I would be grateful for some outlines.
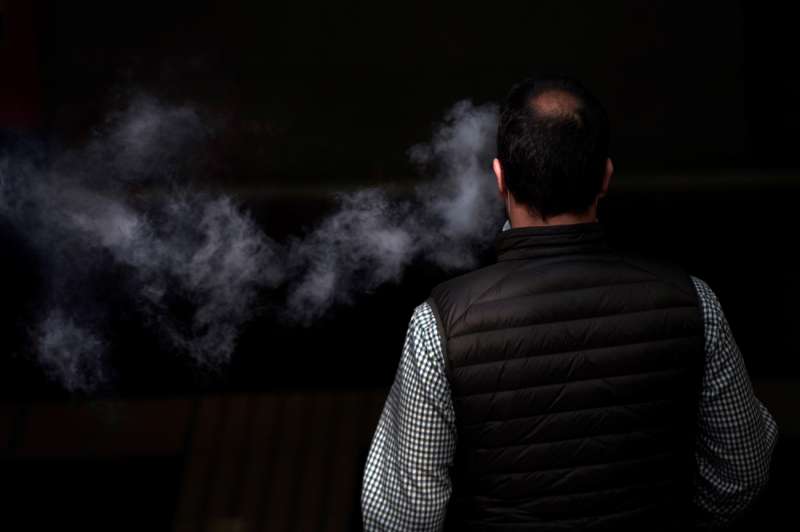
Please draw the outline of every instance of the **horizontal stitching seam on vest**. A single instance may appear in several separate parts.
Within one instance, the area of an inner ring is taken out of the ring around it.
[[[612,512],[602,513],[574,518],[555,519],[551,519],[541,524],[568,526],[572,529],[576,527],[599,518],[614,518],[633,514],[633,515],[645,513],[658,508],[663,504],[659,502],[645,505],[635,508]],[[486,523],[480,519],[462,520],[462,522],[472,527],[481,526],[481,530],[495,530],[494,525],[505,527],[503,524],[489,523],[490,528],[486,528]],[[502,528],[502,530],[507,530],[507,528]]]
[[[517,388],[507,389],[499,389],[486,392],[482,392],[469,394],[458,394],[456,399],[476,397],[482,395],[491,395],[505,393],[511,393],[534,388],[544,388],[554,386],[562,386],[570,384],[592,381],[598,381],[616,378],[638,376],[642,375],[675,372],[682,372],[687,371],[684,369],[665,369],[661,370],[654,370],[642,371],[631,373],[612,375],[605,377],[597,377],[581,379],[576,379],[563,382],[545,384],[543,385],[530,385]]]
[[[568,351],[549,352],[544,354],[530,355],[494,360],[483,362],[476,362],[455,366],[454,367],[455,370],[476,366],[491,364],[495,364],[531,358],[547,357],[554,356],[566,356],[570,354],[585,353],[585,352],[629,346],[634,346],[676,340],[684,340],[701,336],[696,333],[691,335],[684,335],[637,342],[606,345],[584,349]]]
[[[607,284],[560,290],[549,290],[541,292],[531,292],[533,293],[506,299],[510,300],[560,293],[578,292],[586,290],[590,290],[600,288],[606,288],[631,285],[635,284],[654,283],[668,285],[657,278],[653,278],[649,279],[619,283]],[[504,299],[498,298],[477,303],[473,303],[470,308],[478,307],[478,306],[499,301],[505,301]]]
[[[652,483],[654,482],[634,483],[615,488],[593,489],[570,491],[551,495],[539,496],[530,496],[510,498],[494,497],[474,494],[468,495],[470,498],[489,499],[500,502],[508,501],[513,502],[522,502],[534,499],[538,500],[589,494],[644,488],[655,486],[664,486],[677,483],[678,479],[670,479]]]
[[[662,458],[675,457],[676,452],[664,452],[655,454],[642,458],[615,460],[589,464],[577,465],[555,468],[543,469],[539,469],[528,471],[506,472],[484,473],[474,475],[477,477],[500,476],[513,476],[528,475],[544,473],[551,473],[559,471],[572,471],[580,469],[620,465],[627,463],[634,464],[638,462],[646,462]]]
[[[562,262],[566,261],[578,263],[579,262],[593,262],[599,260],[604,260],[608,262],[616,261],[619,262],[617,255],[609,255],[609,252],[613,253],[612,249],[608,247],[598,247],[600,248],[589,249],[572,253],[556,253],[544,255],[534,258],[534,260],[543,260],[557,258],[562,259],[557,262]],[[530,256],[516,258],[508,257],[498,258],[497,263],[515,261],[532,261]]]
[[[472,423],[462,425],[462,430],[480,425],[491,423],[504,423],[514,421],[518,421],[540,417],[557,415],[577,412],[582,411],[589,412],[595,410],[605,410],[611,408],[619,408],[651,405],[657,403],[665,403],[675,402],[675,399],[659,399],[622,405],[611,405],[595,407],[568,409],[570,410],[557,411],[527,416],[520,416],[504,419]]]
[[[647,430],[621,431],[589,435],[585,436],[555,440],[539,441],[509,445],[504,444],[486,447],[470,447],[473,451],[491,451],[499,449],[512,449],[520,447],[532,447],[540,445],[550,445],[562,443],[575,442],[583,440],[598,438],[603,438],[613,436],[628,436],[634,434],[641,434],[650,435],[649,432],[669,432],[675,428],[662,428],[658,431],[654,430],[648,431]]]
[[[637,506],[616,512],[610,513],[604,512],[601,510],[598,512],[586,514],[582,514],[580,518],[575,518],[579,520],[588,521],[603,518],[613,518],[628,515],[635,515],[638,513],[643,513],[651,511],[651,510],[660,508],[663,504],[662,502],[658,502]],[[550,522],[566,523],[573,521],[570,519],[566,520],[558,519]]]
[[[567,320],[556,320],[544,322],[539,322],[516,326],[502,327],[498,327],[489,329],[473,331],[456,335],[451,335],[450,340],[463,337],[491,332],[497,332],[515,329],[521,329],[558,323],[566,323],[607,318],[637,314],[642,314],[659,311],[677,309],[697,309],[696,305],[671,305],[673,306],[657,307],[646,310],[623,312],[604,315],[589,316],[585,317]]]
[[[608,405],[596,407],[584,408],[575,408],[550,412],[517,418],[509,418],[509,420],[522,419],[529,417],[547,416],[549,415],[570,413],[600,409],[614,408],[622,406],[636,405],[640,405],[665,401],[674,401],[674,399],[666,398],[661,398],[657,399],[653,399],[652,401],[636,403],[630,403],[627,405]],[[473,426],[483,423],[481,422],[468,425],[464,425],[464,427],[469,426]],[[500,422],[505,420],[496,420]]]

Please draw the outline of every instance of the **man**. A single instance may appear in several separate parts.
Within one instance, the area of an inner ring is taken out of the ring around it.
[[[500,114],[494,171],[510,222],[497,239],[497,263],[438,285],[427,302],[414,310],[400,365],[374,437],[365,470],[361,505],[366,530],[617,530],[687,530],[697,525],[722,526],[735,520],[765,485],[777,432],[775,422],[754,395],[742,359],[716,297],[708,285],[674,265],[620,254],[609,248],[596,217],[598,200],[606,194],[614,168],[608,156],[609,123],[601,104],[578,83],[566,79],[528,80],[514,86]]]

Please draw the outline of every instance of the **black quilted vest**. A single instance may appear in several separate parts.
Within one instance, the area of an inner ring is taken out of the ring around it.
[[[703,322],[692,280],[682,269],[664,263],[618,254],[608,247],[600,223],[511,229],[497,237],[498,262],[435,287],[430,298],[445,346],[447,372],[454,404],[458,439],[447,525],[450,530],[510,531],[615,530],[686,530],[690,528],[697,399],[703,359]]]

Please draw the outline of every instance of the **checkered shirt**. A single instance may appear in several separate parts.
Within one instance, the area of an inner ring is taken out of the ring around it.
[[[442,529],[452,488],[449,471],[452,466],[457,442],[455,416],[445,371],[444,355],[433,312],[426,303],[416,308],[411,318],[397,374],[388,396],[371,445],[364,473],[361,501],[364,529],[370,531],[422,531]],[[717,298],[705,282],[693,277],[704,319],[705,356],[703,381],[699,404],[694,503],[707,519],[706,525],[715,528],[730,523],[746,509],[767,482],[772,453],[777,436],[777,425],[767,410],[754,395],[743,360]]]

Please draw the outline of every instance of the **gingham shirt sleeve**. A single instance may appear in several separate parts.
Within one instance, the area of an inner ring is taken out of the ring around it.
[[[777,425],[765,407],[755,396],[740,352],[716,296],[704,281],[692,277],[698,295],[705,323],[705,364],[698,416],[698,431],[696,455],[697,466],[695,503],[713,527],[722,526],[732,521],[746,509],[765,485],[768,479],[771,457],[777,437]]]
[[[444,372],[443,355],[434,315],[429,305],[423,304],[416,308],[410,321],[398,370],[379,421],[368,456],[364,474],[361,503],[364,528],[369,531],[376,530],[418,531],[439,530],[443,527],[446,508],[451,492],[450,469],[452,465],[456,442],[455,418],[448,384]]]

